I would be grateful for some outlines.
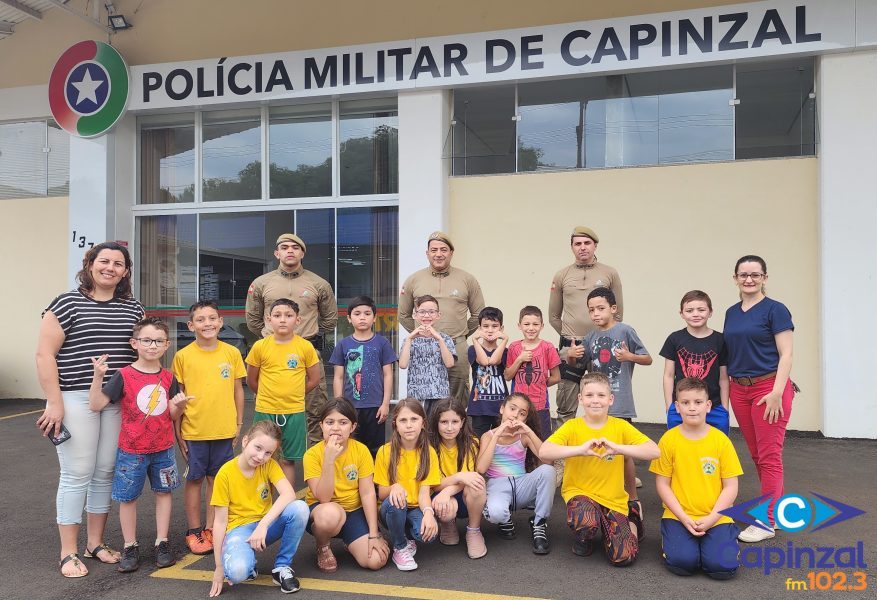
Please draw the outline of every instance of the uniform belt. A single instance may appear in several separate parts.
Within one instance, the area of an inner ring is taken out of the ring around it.
[[[562,349],[566,347],[570,347],[574,339],[580,344],[581,342],[578,337],[562,336],[561,335],[559,343],[559,349]]]
[[[755,385],[755,384],[775,377],[777,373],[776,371],[758,376],[752,377],[730,377],[731,381],[739,385],[745,386],[749,387]]]

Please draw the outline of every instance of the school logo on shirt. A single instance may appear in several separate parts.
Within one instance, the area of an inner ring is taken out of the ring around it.
[[[259,497],[262,501],[266,501],[270,498],[270,494],[269,487],[267,482],[261,482],[257,488],[257,493]]]
[[[718,459],[711,457],[701,457],[701,461],[702,469],[703,473],[707,475],[712,475],[716,473],[718,469]]]
[[[300,358],[296,353],[288,355],[286,364],[289,369],[296,369],[299,364]]]
[[[144,422],[148,417],[160,415],[167,410],[167,391],[159,384],[154,385],[149,385],[145,386],[138,391],[136,400],[138,408],[144,415]]]
[[[348,481],[354,481],[358,479],[358,473],[355,463],[350,465],[346,465],[343,469],[345,476]]]
[[[220,377],[223,379],[229,379],[231,376],[231,365],[228,363],[222,363],[218,365],[220,370]]]

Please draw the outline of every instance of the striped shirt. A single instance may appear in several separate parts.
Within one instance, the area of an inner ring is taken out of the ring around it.
[[[103,383],[106,384],[115,371],[135,361],[137,356],[129,341],[135,324],[144,317],[145,312],[138,300],[114,298],[108,301],[96,301],[75,290],[61,295],[54,299],[42,314],[50,310],[58,320],[65,336],[64,342],[56,356],[61,391],[89,390],[94,373],[91,358],[109,354],[108,370]]]

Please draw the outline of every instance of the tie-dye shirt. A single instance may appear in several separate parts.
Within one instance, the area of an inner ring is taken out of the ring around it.
[[[517,477],[526,474],[525,462],[527,449],[519,438],[511,444],[507,445],[496,444],[492,461],[485,474],[490,478],[503,477]]]

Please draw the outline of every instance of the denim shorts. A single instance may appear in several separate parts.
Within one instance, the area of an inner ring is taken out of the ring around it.
[[[222,466],[234,457],[232,439],[209,440],[199,441],[200,440],[186,441],[188,449],[188,468],[185,478],[191,481],[202,480],[205,476],[214,477]]]
[[[362,508],[346,512],[346,520],[340,531],[335,537],[340,537],[343,541],[348,546],[353,542],[363,536],[369,534],[369,527]],[[306,530],[309,534],[313,535],[312,527],[313,523],[313,519],[309,518],[306,526]],[[308,506],[311,513],[320,503],[315,503]]]
[[[159,493],[170,493],[181,484],[176,464],[174,447],[165,450],[147,454],[132,454],[119,449],[117,453],[115,472],[112,485],[112,500],[119,502],[132,502],[140,496],[148,474],[152,490]]]

